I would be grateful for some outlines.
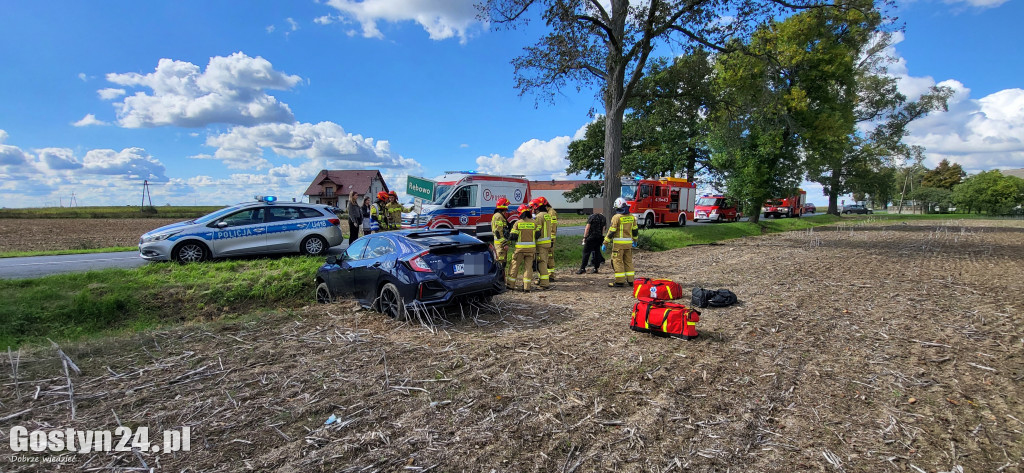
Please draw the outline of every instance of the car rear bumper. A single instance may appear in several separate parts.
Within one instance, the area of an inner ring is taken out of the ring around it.
[[[442,306],[451,304],[461,300],[477,297],[484,297],[496,295],[505,291],[504,278],[500,271],[492,274],[448,280],[432,279],[421,281],[416,288],[416,294],[414,298],[410,298],[406,305],[410,308],[417,306],[422,307]]]

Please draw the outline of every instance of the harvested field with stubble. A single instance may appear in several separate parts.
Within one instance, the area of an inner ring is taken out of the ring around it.
[[[541,471],[856,472],[1021,471],[1024,441],[1024,221],[949,221],[826,227],[635,256],[639,275],[675,279],[683,285],[732,288],[741,301],[733,307],[702,310],[697,341],[658,339],[628,330],[632,293],[606,288],[607,275],[559,275],[553,291],[498,296],[495,312],[452,316],[434,327],[397,323],[347,302],[272,313],[258,320],[191,327],[62,347],[83,371],[72,376],[76,415],[71,421],[65,377],[53,348],[22,352],[15,384],[9,365],[0,392],[0,435],[7,436],[13,424],[33,429],[113,429],[119,424],[149,427],[151,433],[191,426],[191,453],[77,454],[62,470],[157,467],[157,471]],[[6,471],[35,471],[40,466],[13,462]],[[333,413],[339,421],[323,425]]]
[[[5,218],[0,220],[0,252],[28,251],[75,250],[116,247],[129,247],[138,245],[139,237],[143,234],[164,225],[182,221],[180,218],[108,218],[86,219],[61,218],[47,219],[21,219]]]

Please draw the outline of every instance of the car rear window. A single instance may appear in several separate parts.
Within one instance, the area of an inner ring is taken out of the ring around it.
[[[301,218],[318,218],[324,215],[319,211],[317,209],[305,207],[298,208]]]

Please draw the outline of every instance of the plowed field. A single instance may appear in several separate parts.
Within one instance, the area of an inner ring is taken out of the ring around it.
[[[137,245],[141,235],[160,226],[181,221],[183,219],[141,219],[137,218],[109,219],[0,219],[0,252],[19,251],[39,251],[81,249],[133,246]]]
[[[698,340],[656,339],[627,329],[632,293],[606,288],[607,274],[560,275],[552,291],[503,294],[490,313],[451,314],[433,327],[395,322],[346,302],[277,312],[252,322],[197,326],[64,348],[83,371],[73,375],[76,417],[71,419],[65,378],[54,349],[40,349],[22,354],[17,391],[10,375],[0,390],[0,436],[17,424],[31,429],[114,429],[117,425],[148,426],[153,437],[163,430],[191,426],[191,452],[74,454],[65,469],[157,467],[157,471],[658,471],[756,472],[1021,471],[1024,438],[1024,223],[1017,221],[940,221],[881,226],[832,227],[729,241],[722,244],[636,255],[638,275],[673,278],[685,286],[728,287],[740,297],[737,306],[702,310]],[[7,464],[4,470],[54,470],[55,465]]]

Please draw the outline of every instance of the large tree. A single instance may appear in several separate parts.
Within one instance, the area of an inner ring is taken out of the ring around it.
[[[936,168],[925,173],[922,183],[922,186],[928,187],[941,188],[949,190],[961,182],[962,178],[966,176],[960,164],[956,163],[951,164],[947,159],[943,159]]]
[[[719,51],[730,37],[745,35],[754,26],[770,19],[779,11],[821,4],[822,0],[650,0],[631,2],[627,0],[481,0],[481,10],[486,17],[497,24],[516,25],[528,20],[536,6],[550,31],[533,46],[526,48],[524,54],[513,60],[519,93],[536,92],[552,100],[561,88],[573,83],[578,89],[596,85],[601,91],[605,115],[604,166],[604,198],[606,210],[620,193],[623,127],[624,113],[654,49],[660,44],[673,40],[684,47],[700,45]]]

